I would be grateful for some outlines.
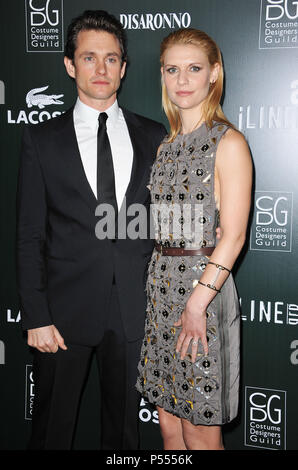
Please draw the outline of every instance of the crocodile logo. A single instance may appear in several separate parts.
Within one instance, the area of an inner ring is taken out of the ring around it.
[[[64,96],[63,94],[57,95],[48,95],[41,93],[48,89],[48,86],[44,86],[46,87],[36,88],[31,90],[27,93],[26,98],[26,102],[28,107],[30,108],[33,106],[38,106],[39,109],[42,109],[49,105],[54,104],[63,104],[65,103],[59,99]]]

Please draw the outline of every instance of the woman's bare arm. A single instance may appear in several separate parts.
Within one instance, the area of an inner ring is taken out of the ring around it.
[[[217,149],[216,162],[216,169],[218,180],[219,193],[217,197],[220,209],[220,224],[221,234],[219,242],[212,254],[210,261],[231,270],[242,249],[245,239],[250,208],[251,200],[252,174],[252,162],[248,146],[242,134],[230,128],[222,138]],[[197,341],[201,339],[206,355],[208,351],[206,335],[206,308],[218,292],[199,283],[195,288],[188,301],[180,320],[175,325],[183,327],[177,342],[177,351],[181,351],[181,358],[184,358],[190,342],[193,338],[196,342],[192,347],[192,358],[194,362],[197,351]],[[200,280],[203,284],[212,285],[219,291],[229,274],[229,271],[217,268],[215,264],[208,264]]]

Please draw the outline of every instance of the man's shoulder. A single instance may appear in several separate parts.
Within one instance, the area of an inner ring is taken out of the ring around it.
[[[162,133],[166,132],[165,126],[162,123],[147,117],[146,116],[135,113],[125,108],[121,108],[124,115],[125,119],[135,124],[136,125],[140,126],[149,130],[151,129],[153,131],[155,130]]]
[[[55,131],[63,128],[64,123],[69,120],[72,116],[73,111],[73,107],[72,107],[60,115],[37,124],[31,124],[26,126],[26,130],[32,134],[37,136],[38,135],[48,135],[53,131]]]

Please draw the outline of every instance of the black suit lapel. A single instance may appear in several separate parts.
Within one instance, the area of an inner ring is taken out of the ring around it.
[[[147,148],[148,137],[145,129],[140,122],[137,116],[127,110],[122,109],[127,125],[133,148],[133,162],[130,180],[125,194],[127,207],[137,201],[140,203],[144,202],[148,196],[148,191],[147,186],[149,181],[150,171],[154,156],[151,148]],[[73,106],[57,121],[57,147],[62,155],[63,160],[67,167],[69,175],[73,181],[73,183],[77,190],[94,213],[98,202],[88,182],[82,162],[74,126],[73,117]]]
[[[133,163],[130,181],[126,191],[126,201],[127,207],[135,201],[141,202],[142,198],[145,200],[148,192],[146,186],[148,182],[150,166],[150,162],[146,157],[146,136],[145,131],[134,114],[124,109],[122,109],[126,122],[130,136],[133,148]],[[139,194],[143,191],[143,195]]]
[[[73,117],[73,107],[63,115],[64,120],[63,123],[59,122],[58,137],[57,147],[63,152],[62,160],[67,164],[70,176],[73,180],[74,185],[85,201],[94,212],[97,204],[97,200],[88,182],[82,162],[74,126]]]

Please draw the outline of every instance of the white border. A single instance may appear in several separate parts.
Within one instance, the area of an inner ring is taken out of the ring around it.
[[[265,193],[275,193],[286,194],[290,194],[292,195],[291,206],[291,220],[290,235],[291,233],[290,242],[290,248],[289,250],[269,249],[260,248],[260,249],[251,247],[252,239],[252,228],[250,231],[250,240],[249,247],[250,251],[260,251],[289,253],[292,252],[292,248],[293,230],[293,202],[294,196],[293,198],[294,193],[289,191],[281,191],[267,190],[261,191],[263,190],[259,190],[255,191],[254,196],[258,193],[260,192]],[[254,200],[254,205],[255,203],[255,198]],[[254,209],[255,211],[255,206]]]
[[[298,44],[297,46],[291,46],[293,47],[287,46],[281,47],[275,46],[277,47],[260,47],[261,33],[261,28],[262,14],[263,0],[261,0],[260,15],[259,32],[259,42],[258,46],[259,50],[264,50],[271,49],[269,50],[278,49],[296,49],[298,48]]]
[[[61,1],[61,16],[62,34],[62,49],[60,50],[49,51],[45,50],[38,50],[34,51],[28,50],[28,30],[27,17],[28,19],[27,10],[27,2],[30,0],[24,0],[25,2],[25,13],[26,33],[26,52],[29,53],[49,53],[64,52],[64,15],[63,17],[64,9],[63,0],[59,0]]]
[[[279,390],[260,387],[246,386],[245,387],[245,421],[244,442],[244,446],[264,449],[277,450],[286,450],[286,414],[287,404],[286,400],[287,396],[287,391],[283,390]],[[284,424],[283,422],[284,428],[284,448],[282,449],[273,448],[269,447],[256,446],[248,444],[246,444],[247,430],[247,425],[246,427],[247,421],[246,419],[247,413],[246,414],[247,408],[246,409],[247,402],[247,389],[249,388],[259,390],[266,390],[276,392],[281,392],[285,394],[285,399],[284,420]]]

